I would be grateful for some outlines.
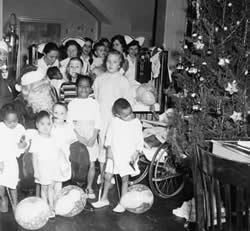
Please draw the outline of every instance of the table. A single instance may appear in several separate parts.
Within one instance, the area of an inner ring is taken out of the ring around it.
[[[248,142],[250,143],[250,141],[236,142],[238,141],[218,141],[212,140],[213,147],[212,152],[213,154],[222,158],[231,160],[243,163],[249,163],[250,165],[250,148],[246,147],[245,148],[244,142]],[[245,144],[248,145],[247,143]]]

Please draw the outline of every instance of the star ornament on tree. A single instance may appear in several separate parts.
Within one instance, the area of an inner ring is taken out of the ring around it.
[[[233,94],[239,91],[238,90],[237,84],[235,79],[232,83],[228,82],[227,87],[224,89],[227,91],[232,95]]]
[[[242,113],[243,112],[238,112],[234,111],[232,115],[230,117],[234,122],[241,121],[243,120]]]
[[[222,66],[226,66],[225,65],[230,63],[230,60],[227,58],[219,58],[219,60],[218,65]]]
[[[205,46],[204,43],[202,43],[199,39],[198,41],[193,43],[196,49],[198,50],[202,50],[204,47]]]

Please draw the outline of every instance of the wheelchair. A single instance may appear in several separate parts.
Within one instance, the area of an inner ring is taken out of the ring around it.
[[[172,151],[172,144],[162,139],[157,139],[157,134],[153,134],[150,136],[145,137],[145,133],[144,136],[144,148],[142,153],[140,154],[138,162],[138,166],[140,170],[140,174],[136,176],[130,178],[129,184],[131,185],[140,183],[147,178],[150,187],[155,196],[166,199],[176,196],[184,188],[184,184],[186,172],[180,167],[176,161],[176,158]],[[146,128],[150,128],[162,131],[166,130],[166,125],[160,122],[148,120],[141,120],[143,125],[144,133]]]

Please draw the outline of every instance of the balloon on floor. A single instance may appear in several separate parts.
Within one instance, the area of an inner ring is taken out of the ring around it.
[[[137,184],[128,188],[128,192],[124,195],[122,197],[120,202],[123,207],[130,212],[138,214],[143,213],[149,210],[152,206],[154,201],[154,197],[153,194],[150,189],[146,186],[142,184]]]
[[[56,199],[55,205],[55,209],[56,215],[58,215],[66,217],[72,217],[82,212],[86,204],[87,195],[84,192],[80,187],[72,185],[71,185],[64,187],[60,192]]]
[[[16,209],[15,214],[15,218],[18,224],[22,227],[28,230],[36,230],[41,228],[48,222],[50,213],[50,209],[48,205],[45,201],[38,197],[28,197],[19,202]]]

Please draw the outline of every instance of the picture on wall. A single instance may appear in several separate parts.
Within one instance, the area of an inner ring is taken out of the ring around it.
[[[58,44],[60,42],[61,34],[61,24],[57,22],[48,22],[44,20],[34,19],[19,19],[19,45],[18,64],[19,70],[17,70],[19,74],[21,69],[26,63],[27,65],[28,55],[28,50],[31,45],[35,44],[37,45],[41,43],[48,42],[54,42]]]

